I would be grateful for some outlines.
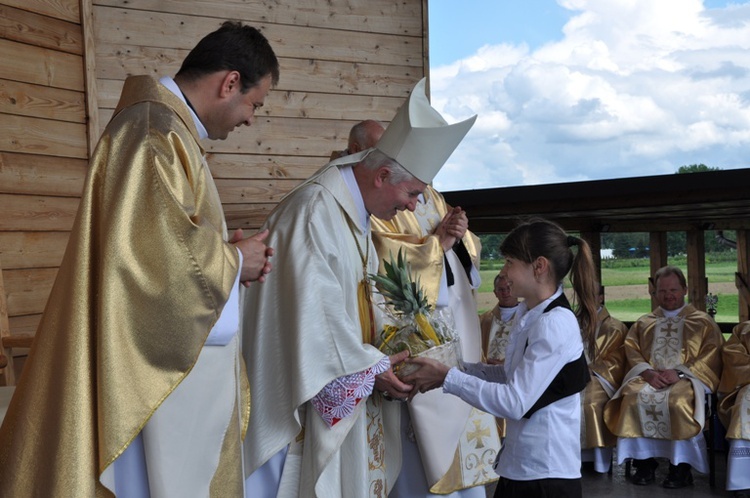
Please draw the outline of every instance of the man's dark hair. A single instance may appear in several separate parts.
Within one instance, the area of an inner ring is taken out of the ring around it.
[[[193,80],[215,72],[226,70],[239,72],[241,88],[243,93],[258,84],[260,80],[270,74],[272,78],[272,86],[277,85],[279,77],[279,63],[267,39],[255,28],[232,21],[225,21],[219,29],[207,35],[189,52],[177,74],[189,80]]]

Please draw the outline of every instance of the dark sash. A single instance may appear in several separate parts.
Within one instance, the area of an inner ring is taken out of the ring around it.
[[[590,380],[589,368],[584,354],[582,353],[580,358],[568,363],[563,367],[537,401],[528,411],[523,417],[528,419],[537,411],[556,401],[582,391]],[[543,313],[560,306],[571,310],[571,307],[564,293],[550,303]]]
[[[473,264],[469,253],[462,240],[459,240],[453,247],[454,252],[457,256],[462,265],[465,272],[470,283],[472,283],[471,275],[471,271]],[[447,258],[444,253],[444,265],[446,273],[447,286],[451,286],[454,285],[454,276]]]

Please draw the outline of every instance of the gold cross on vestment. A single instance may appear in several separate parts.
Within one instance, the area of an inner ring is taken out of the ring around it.
[[[668,337],[672,337],[672,333],[676,333],[678,331],[677,329],[672,327],[673,326],[672,321],[668,322],[666,327],[663,329],[665,333]]]
[[[646,410],[646,414],[652,417],[654,421],[658,421],[663,413],[660,409],[657,412],[656,405],[650,405],[650,408]]]
[[[472,432],[467,433],[467,440],[469,441],[476,440],[476,448],[484,448],[483,438],[489,438],[491,434],[488,427],[481,428],[481,420],[474,420],[473,422],[475,427]]]

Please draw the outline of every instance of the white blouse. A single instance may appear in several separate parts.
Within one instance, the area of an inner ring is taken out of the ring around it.
[[[583,347],[579,325],[573,313],[566,308],[558,307],[543,313],[549,303],[563,293],[560,287],[553,296],[528,311],[524,302],[519,305],[510,334],[504,365],[467,364],[465,373],[456,368],[450,370],[443,385],[443,391],[458,396],[471,405],[507,420],[506,439],[498,460],[496,471],[500,476],[514,480],[531,480],[549,478],[580,478],[580,393],[559,400],[539,410],[527,419],[522,416],[533,406],[563,367],[581,356]]]

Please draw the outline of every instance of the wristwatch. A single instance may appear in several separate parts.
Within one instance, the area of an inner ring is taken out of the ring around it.
[[[684,379],[686,377],[685,373],[681,371],[677,371],[677,375],[679,379]]]

